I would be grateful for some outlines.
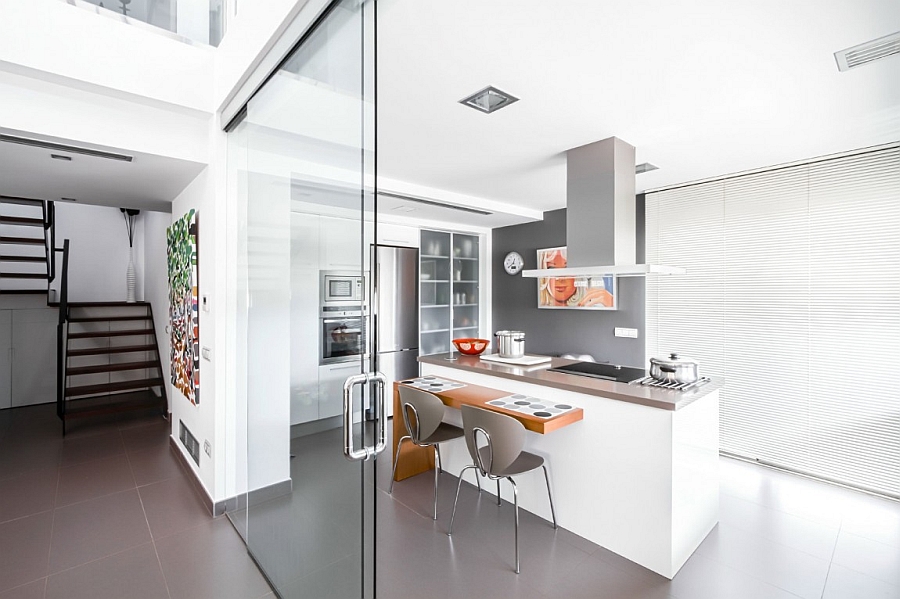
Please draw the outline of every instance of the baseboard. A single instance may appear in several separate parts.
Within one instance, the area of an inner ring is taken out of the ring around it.
[[[248,504],[252,506],[292,492],[292,479],[287,479],[250,492],[216,502],[210,496],[205,488],[197,477],[195,472],[175,440],[170,436],[170,448],[178,458],[181,465],[189,476],[189,480],[207,509],[214,518],[227,513],[246,508]]]

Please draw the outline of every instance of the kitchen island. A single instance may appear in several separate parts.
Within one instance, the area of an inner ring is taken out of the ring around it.
[[[546,435],[529,434],[526,449],[544,457],[548,463],[559,525],[663,576],[672,578],[718,521],[718,444],[719,386],[716,380],[683,393],[548,371],[575,362],[557,358],[540,368],[529,368],[482,361],[478,357],[443,354],[420,357],[422,376],[430,375],[574,406],[583,410],[583,419]],[[520,507],[550,520],[550,509],[539,471],[517,477]],[[446,444],[442,449],[445,469],[454,474],[472,462],[463,442]],[[461,426],[460,412],[448,409],[447,420]],[[511,502],[512,492],[508,485],[501,485],[501,495]],[[494,485],[484,485],[489,493]]]

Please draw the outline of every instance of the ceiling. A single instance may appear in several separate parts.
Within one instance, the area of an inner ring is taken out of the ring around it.
[[[652,162],[659,170],[636,176],[639,191],[876,145],[900,139],[900,54],[843,73],[837,70],[833,52],[900,30],[900,3],[895,0],[792,0],[757,0],[744,2],[645,0],[569,0],[560,3],[543,0],[462,0],[447,1],[379,0],[378,96],[379,176],[543,210],[565,206],[565,150],[615,135],[637,148],[637,163]],[[520,101],[489,115],[458,104],[459,100],[490,84],[518,97]]]
[[[41,140],[133,156],[132,163],[57,150],[51,150],[12,143],[0,142],[0,195],[14,196],[58,201],[64,198],[74,198],[80,203],[166,212],[170,212],[172,200],[204,169],[204,164],[184,160],[90,144],[82,144],[41,135]],[[35,135],[0,129],[0,133],[38,139]],[[72,161],[52,160],[51,154],[70,156]]]

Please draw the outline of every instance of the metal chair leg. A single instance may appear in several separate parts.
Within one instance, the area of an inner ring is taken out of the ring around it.
[[[517,486],[512,477],[508,477],[508,479],[511,483],[513,488],[514,494],[515,527],[515,573],[520,574],[519,553],[519,518],[517,498]]]
[[[558,529],[557,521],[556,519],[555,512],[549,480],[548,473],[546,465],[542,465],[542,469],[543,469],[548,492],[548,496],[550,503],[551,513],[553,521],[553,525],[554,529]]]
[[[395,474],[397,467],[400,455],[400,448],[403,441],[407,439],[411,440],[411,437],[407,435],[400,438],[396,447],[396,454],[392,470],[391,475],[389,486],[389,494],[392,494],[392,489],[394,482]]]
[[[457,507],[458,499],[463,478],[464,472],[469,469],[476,469],[476,478],[477,476],[477,468],[472,465],[465,467],[460,471],[457,488],[455,499],[450,522],[448,530],[448,536],[452,536],[452,530],[453,522],[455,518],[455,514]]]
[[[437,514],[438,492],[438,487],[440,470],[436,467],[434,470],[434,493],[433,520],[437,520]]]
[[[497,485],[497,505],[500,506],[501,504],[500,483],[500,479],[498,478],[496,479]]]
[[[434,446],[436,450],[438,470],[443,473],[442,465],[442,461],[439,443]]]

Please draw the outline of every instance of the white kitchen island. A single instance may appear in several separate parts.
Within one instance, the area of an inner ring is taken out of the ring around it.
[[[718,521],[718,436],[719,394],[716,380],[686,392],[654,389],[538,369],[527,369],[482,361],[478,357],[460,356],[449,362],[447,354],[420,357],[421,373],[583,408],[583,420],[544,435],[529,434],[526,449],[548,460],[558,525],[668,578],[672,579]],[[539,470],[517,477],[520,507],[550,521],[550,511],[542,474]],[[462,440],[442,445],[443,468],[455,474],[472,462]],[[448,408],[447,420],[461,425],[460,412]],[[512,502],[512,490],[507,483],[501,485],[501,496]],[[551,367],[570,364],[574,361],[554,358]],[[483,485],[491,493],[496,485]]]

